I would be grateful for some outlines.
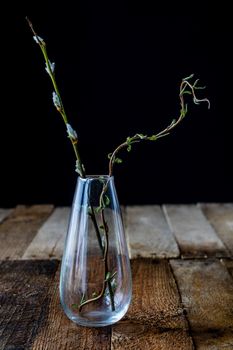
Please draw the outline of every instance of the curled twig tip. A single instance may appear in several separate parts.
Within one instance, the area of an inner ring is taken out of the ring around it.
[[[192,74],[191,74],[187,77],[183,78],[182,81],[186,81],[192,79],[194,76],[193,72]]]

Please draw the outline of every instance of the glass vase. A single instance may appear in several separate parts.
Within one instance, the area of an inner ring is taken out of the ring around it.
[[[104,176],[88,176],[85,178],[78,178],[76,189],[72,206],[69,225],[63,254],[60,279],[60,298],[63,309],[69,319],[82,326],[97,327],[110,325],[118,321],[124,316],[128,309],[131,300],[132,292],[131,271],[129,258],[123,225],[121,212],[114,184],[114,177]]]

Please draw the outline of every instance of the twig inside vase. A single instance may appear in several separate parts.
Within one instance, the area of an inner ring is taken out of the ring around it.
[[[94,209],[92,205],[90,205],[90,211],[88,213],[91,218],[96,233],[97,239],[100,249],[102,253],[102,256],[104,256],[104,248],[102,244],[102,241],[101,236],[97,222],[95,213]]]
[[[103,253],[104,273],[104,278],[102,288],[99,294],[96,296],[80,302],[79,307],[80,312],[84,306],[91,303],[101,299],[105,293],[108,287],[112,311],[115,311],[115,307],[114,294],[111,281],[117,272],[111,274],[109,270],[108,262],[109,248],[109,228],[107,223],[105,217],[104,211],[106,207],[106,203],[105,202],[104,197],[108,198],[106,194],[108,188],[109,178],[106,183],[103,183],[102,191],[100,195],[99,202],[99,206],[96,211],[101,215],[102,226],[104,233],[104,246],[102,240],[98,238],[98,242],[101,243],[101,249]],[[98,226],[96,219],[94,209],[92,213],[94,226],[98,233],[96,237],[100,237]],[[109,205],[109,200],[108,203]]]

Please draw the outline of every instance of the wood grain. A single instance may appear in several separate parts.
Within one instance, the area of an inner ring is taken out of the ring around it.
[[[179,257],[179,249],[166,221],[163,212],[159,206],[133,206],[131,207],[127,207],[126,212],[126,233],[129,244],[130,258],[145,257],[158,257],[162,258],[167,257]]]
[[[64,350],[68,349],[91,350],[110,350],[111,327],[97,328],[88,328],[79,326],[68,319],[61,308],[59,297],[59,290],[58,286],[59,280],[59,271],[57,271],[55,282],[55,287],[52,286],[49,292],[51,301],[47,318],[48,327],[43,327],[37,335],[32,346],[31,350]]]
[[[39,230],[37,234],[32,241],[26,250],[23,256],[23,259],[49,259],[51,258],[60,259],[62,256],[67,229],[70,211],[70,208],[66,207],[56,208],[52,214]]]
[[[216,261],[207,260],[203,261],[193,260],[172,260],[171,263],[178,285],[182,297],[182,301],[187,311],[187,315],[191,326],[191,331],[197,350],[221,349],[228,350],[233,349],[233,281],[226,269],[218,260]]]
[[[0,226],[0,239],[1,243],[0,248],[0,259],[16,259],[21,258],[25,251],[25,250],[32,240],[37,232],[37,231],[53,210],[53,205],[34,205],[29,207],[23,206],[18,206]]]
[[[7,259],[31,258],[36,259],[42,258],[47,260],[36,260],[0,261],[0,350],[70,350],[74,349],[85,350],[91,349],[116,350],[192,350],[233,350],[233,262],[232,258],[233,216],[233,204],[202,204],[198,205],[168,205],[163,208],[169,223],[170,229],[159,206],[129,207],[123,212],[133,259],[141,256],[166,258],[179,256],[178,242],[182,256],[196,258],[191,260],[171,259],[172,270],[167,259],[158,260],[137,258],[131,261],[133,276],[133,300],[129,310],[124,319],[112,327],[112,336],[110,327],[96,329],[80,327],[68,320],[60,306],[58,285],[59,279],[58,261],[52,259],[61,257],[69,214],[69,208],[58,208],[53,212],[53,206],[20,206],[10,212],[6,209],[0,210],[0,258]],[[210,258],[204,260],[196,259],[199,257]],[[220,261],[215,257],[223,257]],[[182,298],[181,303],[179,290]]]
[[[169,224],[171,228],[175,235],[177,241],[180,248],[182,257],[210,257],[214,256],[219,257],[225,257],[229,255],[224,245],[216,233],[203,214],[200,208],[195,205],[167,205],[163,207]]]
[[[47,294],[49,287],[53,281],[58,262],[54,261],[5,261],[0,263],[0,350],[17,350],[30,349],[34,338],[40,329],[47,326],[47,321],[48,309],[50,301]]]
[[[118,350],[133,349],[142,350],[146,349],[155,350],[166,350],[171,349],[176,350],[186,350],[193,349],[192,341],[188,333],[188,326],[184,316],[176,284],[167,261],[165,260],[137,259],[132,261],[133,283],[133,300],[128,312],[123,320],[112,327],[112,349]]]
[[[213,204],[201,204],[201,207],[205,215],[208,219],[216,231],[218,235],[224,243],[230,252],[231,256],[233,256],[233,205],[232,203],[222,204],[217,204],[211,203]]]
[[[10,214],[12,210],[10,209],[4,209],[0,208],[0,223]]]

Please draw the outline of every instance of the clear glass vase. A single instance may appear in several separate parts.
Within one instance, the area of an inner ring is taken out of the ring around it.
[[[79,177],[77,183],[63,256],[61,269],[60,282],[60,297],[62,306],[66,314],[71,320],[80,325],[92,327],[106,326],[114,323],[118,321],[124,316],[128,309],[131,300],[132,292],[131,271],[127,247],[122,220],[121,212],[114,184],[114,177],[104,176],[88,176],[84,179]]]

